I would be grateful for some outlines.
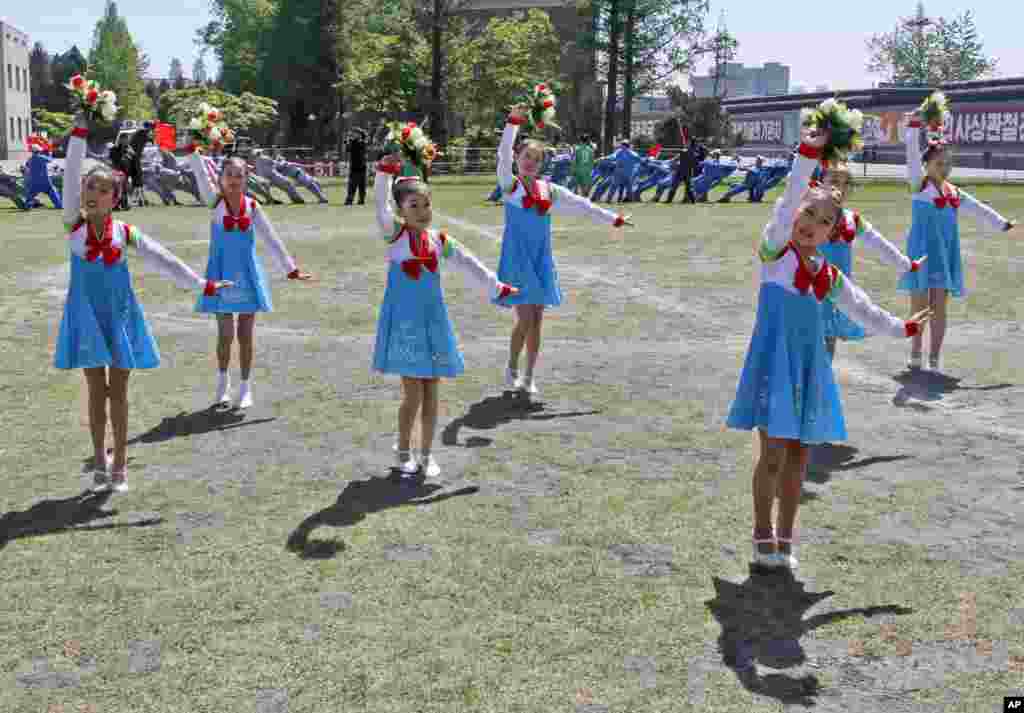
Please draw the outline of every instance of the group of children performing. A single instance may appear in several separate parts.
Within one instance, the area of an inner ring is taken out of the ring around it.
[[[759,566],[793,568],[794,527],[811,445],[845,440],[846,430],[831,361],[837,339],[862,339],[865,331],[912,340],[910,367],[922,367],[922,329],[931,321],[930,367],[937,368],[945,329],[948,294],[963,296],[963,274],[958,235],[958,211],[963,208],[992,226],[1008,231],[1014,225],[948,182],[952,163],[948,147],[934,139],[922,156],[919,146],[922,111],[908,115],[907,150],[913,212],[906,256],[854,211],[845,208],[851,174],[834,147],[837,127],[821,122],[807,127],[789,181],[762,236],[758,315],[727,426],[760,432],[760,456],[753,474],[753,563]],[[84,370],[88,387],[96,489],[126,490],[127,383],[132,369],[157,368],[161,358],[135,295],[125,258],[129,247],[153,268],[183,287],[200,290],[195,311],[216,314],[218,327],[216,404],[229,404],[229,368],[234,340],[238,338],[241,372],[238,407],[252,406],[251,376],[255,314],[273,310],[267,280],[255,250],[257,234],[289,280],[313,279],[299,269],[258,203],[244,194],[249,169],[240,158],[226,158],[215,175],[197,150],[190,158],[204,201],[212,207],[210,251],[204,278],[135,227],[111,218],[122,185],[107,167],[96,167],[80,178],[89,123],[79,114],[69,144],[64,197],[72,273],[57,344],[55,367]],[[493,305],[516,310],[504,384],[527,394],[538,394],[535,376],[545,309],[563,301],[551,241],[551,214],[575,215],[620,228],[633,222],[538,176],[544,160],[544,144],[530,140],[515,144],[520,127],[531,118],[528,106],[518,104],[510,111],[500,144],[497,173],[504,198],[505,223],[497,275],[447,233],[433,229],[430,188],[396,149],[377,162],[375,182],[376,215],[389,266],[372,359],[373,370],[402,377],[395,459],[402,476],[438,477],[441,469],[431,452],[436,430],[440,379],[461,375],[465,367],[446,307],[440,273],[449,266],[463,273]],[[906,322],[880,308],[851,280],[852,244],[858,238],[900,271],[899,288],[910,291],[914,315]],[[421,451],[415,458],[411,449],[412,428],[418,414],[421,422]],[[105,447],[108,400],[114,440],[112,460]],[[822,165],[823,182],[812,185],[812,175]],[[527,365],[519,370],[524,346]],[[771,510],[779,502],[775,525]]]

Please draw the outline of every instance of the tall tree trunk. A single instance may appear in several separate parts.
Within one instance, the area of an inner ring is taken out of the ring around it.
[[[607,154],[611,152],[616,133],[617,121],[617,108],[621,30],[620,0],[609,0],[608,6],[609,18],[609,38],[607,84],[607,92],[605,112],[605,124],[603,152]]]
[[[430,133],[435,142],[441,144],[445,143],[446,135],[446,127],[442,101],[443,77],[442,71],[443,51],[442,43],[446,17],[447,4],[448,0],[433,0],[433,12],[431,33],[432,55],[431,103],[429,114],[430,118]]]
[[[625,34],[624,38],[625,52],[624,73],[623,124],[623,133],[628,138],[632,138],[632,107],[634,91],[635,32],[636,16],[636,0],[626,0],[625,17]]]

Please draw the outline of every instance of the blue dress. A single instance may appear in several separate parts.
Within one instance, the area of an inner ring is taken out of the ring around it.
[[[70,282],[57,341],[54,366],[59,369],[75,369],[113,366],[124,369],[150,369],[160,366],[160,356],[141,307],[136,300],[129,271],[124,259],[108,267],[101,259],[91,262],[71,253]]]
[[[541,305],[552,307],[562,304],[562,295],[551,246],[551,221],[550,212],[542,216],[534,208],[524,209],[520,201],[506,200],[504,204],[505,212],[505,223],[498,269],[498,279],[505,284],[516,286],[520,290],[519,294],[491,302],[501,306],[524,305]]]
[[[380,310],[372,365],[374,370],[382,373],[421,378],[455,377],[464,371],[464,361],[460,353],[444,299],[440,273],[425,269],[420,270],[418,278],[414,279],[404,272],[401,263],[390,261],[386,290]]]
[[[822,305],[824,337],[832,337],[847,341],[862,341],[865,337],[865,331],[860,325],[850,319],[830,301],[826,300]],[[819,252],[824,255],[828,262],[836,266],[848,277],[852,277],[852,244],[841,239],[834,242],[828,242],[818,248]]]
[[[742,430],[763,429],[768,436],[796,440],[808,444],[843,441],[847,436],[841,401],[823,338],[823,305],[814,296],[791,293],[779,284],[764,282],[760,290],[757,319],[735,397],[726,422],[729,427]]]
[[[897,288],[902,291],[922,291],[932,288],[946,289],[955,297],[962,297],[965,293],[958,224],[958,210],[950,206],[940,209],[932,201],[912,200],[912,225],[907,238],[907,256],[915,261],[927,254],[928,258],[922,270],[905,274],[900,278]]]
[[[209,255],[205,275],[206,279],[216,281],[226,280],[234,282],[234,287],[224,289],[214,296],[199,295],[194,311],[202,313],[251,313],[272,311],[272,301],[263,269],[255,249],[255,221],[244,231],[236,229],[229,231],[225,229],[222,222],[211,223],[212,230]],[[254,218],[253,210],[246,213]]]

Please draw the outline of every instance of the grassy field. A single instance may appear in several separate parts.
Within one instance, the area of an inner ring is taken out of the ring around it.
[[[797,580],[749,573],[751,435],[722,428],[750,336],[755,303],[753,250],[770,205],[631,206],[638,227],[621,235],[576,219],[556,218],[553,241],[567,303],[547,315],[534,402],[502,392],[512,314],[492,307],[454,272],[445,276],[447,298],[468,368],[461,378],[443,383],[437,454],[443,476],[411,488],[389,477],[399,394],[397,379],[369,372],[386,266],[370,206],[341,207],[342,187],[334,184],[329,205],[283,206],[267,209],[295,258],[318,282],[295,285],[276,274],[270,261],[275,312],[257,318],[254,407],[245,414],[209,412],[216,381],[213,321],[193,312],[194,297],[133,263],[134,283],[163,356],[161,369],[133,374],[129,393],[130,493],[83,498],[90,452],[82,374],[53,369],[52,354],[69,277],[58,211],[0,211],[6,258],[0,268],[0,392],[4,401],[0,455],[9,475],[0,509],[0,551],[5,579],[0,648],[0,710],[21,713],[307,713],[357,711],[380,713],[640,713],[814,710],[900,713],[1001,711],[1003,695],[1024,693],[1024,561],[1020,528],[1024,395],[1020,232],[990,236],[965,217],[961,234],[974,293],[954,303],[945,357],[948,376],[910,377],[902,371],[908,344],[883,338],[839,346],[836,362],[850,434],[849,443],[815,451],[800,518]],[[492,180],[434,182],[435,222],[496,268],[503,212],[483,202]],[[198,207],[155,207],[126,216],[201,272],[207,255],[208,212]],[[854,205],[900,247],[911,209],[904,188],[872,185],[855,194]],[[887,309],[909,314],[892,270],[860,251],[854,278]],[[1024,217],[1024,189],[980,186],[973,191],[1009,217]]]

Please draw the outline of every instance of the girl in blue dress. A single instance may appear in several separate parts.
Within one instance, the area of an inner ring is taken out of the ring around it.
[[[539,353],[544,308],[561,305],[562,297],[551,245],[551,211],[589,217],[595,222],[616,226],[633,225],[628,218],[603,209],[582,196],[538,178],[544,155],[544,145],[535,141],[524,141],[513,158],[513,150],[519,126],[525,123],[529,108],[521,105],[513,108],[509,115],[499,148],[497,173],[504,197],[505,223],[497,278],[520,288],[518,296],[501,303],[516,309],[516,323],[510,339],[510,356],[506,372],[506,386],[532,394],[539,393],[534,381],[534,371]],[[525,342],[527,353],[526,373],[521,380],[518,374],[518,363]],[[518,176],[513,175],[513,159],[518,170]]]
[[[910,292],[912,309],[932,308],[935,316],[930,325],[930,351],[927,368],[936,372],[941,369],[940,355],[947,325],[947,307],[949,296],[963,297],[965,293],[958,223],[961,210],[970,214],[992,231],[1010,231],[1016,224],[947,181],[952,169],[952,153],[940,135],[930,139],[922,156],[920,132],[923,126],[923,115],[920,109],[905,116],[907,126],[905,132],[908,177],[912,194],[912,224],[907,239],[907,254],[915,259],[928,255],[927,269],[903,275],[898,284],[898,289]],[[908,365],[912,370],[922,368],[922,334],[913,337]]]
[[[414,475],[422,469],[427,477],[437,477],[441,470],[431,453],[438,411],[440,378],[457,376],[464,371],[464,364],[448,314],[441,282],[441,268],[451,265],[499,304],[517,294],[518,290],[503,283],[462,245],[442,232],[431,230],[432,212],[429,188],[422,179],[414,176],[403,176],[392,185],[393,177],[403,173],[401,157],[391,153],[378,163],[375,179],[376,214],[381,236],[388,244],[388,273],[387,284],[379,315],[372,365],[376,372],[402,376],[402,400],[398,414],[398,441],[395,447],[399,468],[404,475]],[[421,454],[417,462],[411,455],[410,445],[412,428],[417,412],[421,412]],[[392,197],[397,208],[397,217],[391,206]]]
[[[819,252],[833,265],[848,277],[852,277],[853,249],[855,240],[875,251],[883,262],[906,272],[916,272],[926,258],[911,261],[855,210],[844,208],[829,240],[819,248]],[[861,326],[849,318],[829,300],[823,303],[823,322],[826,346],[830,360],[834,359],[836,340],[859,341],[864,339],[865,333]],[[827,190],[833,190],[839,193],[841,202],[845,207],[852,185],[852,175],[847,163],[839,163],[835,165],[823,165],[823,184]]]
[[[238,314],[237,327],[241,380],[237,407],[243,409],[253,404],[250,378],[253,356],[255,313],[272,311],[271,295],[261,263],[256,254],[255,245],[257,234],[270,251],[281,271],[291,280],[310,280],[313,276],[299,270],[258,202],[243,193],[247,183],[248,167],[242,159],[235,157],[224,159],[219,174],[219,190],[215,191],[210,176],[209,167],[198,151],[194,151],[189,160],[204,203],[212,208],[210,251],[206,271],[207,280],[232,279],[234,286],[216,295],[199,297],[195,311],[216,314],[218,327],[218,384],[214,404],[229,404],[230,379],[228,374],[233,340],[236,333],[234,314]]]
[[[147,265],[185,289],[203,289],[206,296],[231,286],[232,282],[204,280],[168,250],[130,224],[112,219],[111,212],[119,200],[122,187],[111,171],[102,165],[90,170],[82,181],[82,162],[87,149],[88,121],[81,113],[76,118],[68,146],[63,187],[63,208],[71,263],[70,282],[56,345],[55,367],[59,369],[83,369],[88,387],[89,421],[94,450],[94,484],[98,490],[112,484],[116,491],[126,490],[127,384],[132,369],[153,369],[160,365],[160,356],[140,304],[136,300],[126,258],[128,247],[138,254]],[[108,398],[114,442],[112,462],[108,461],[105,443]]]
[[[840,214],[839,195],[820,187],[808,189],[810,177],[828,136],[814,129],[807,129],[784,196],[777,202],[771,222],[765,228],[759,253],[762,262],[756,323],[727,423],[730,428],[760,431],[761,449],[753,480],[754,522],[754,564],[772,567],[797,567],[792,551],[794,526],[811,444],[841,441],[847,437],[840,398],[825,348],[823,330],[823,301],[832,299],[851,318],[877,333],[906,338],[917,333],[930,314],[926,309],[905,322],[874,305],[867,295],[817,251],[829,237]],[[779,498],[777,527],[772,527],[771,514],[776,494]]]

